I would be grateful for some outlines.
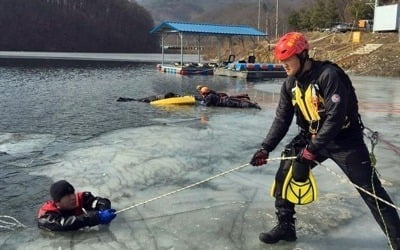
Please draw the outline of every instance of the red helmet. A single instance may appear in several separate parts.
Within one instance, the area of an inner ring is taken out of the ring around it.
[[[302,33],[296,32],[290,32],[281,37],[277,43],[276,44],[274,52],[275,52],[275,58],[278,60],[284,60],[294,55],[300,54],[305,50],[309,50],[309,45],[306,39]]]

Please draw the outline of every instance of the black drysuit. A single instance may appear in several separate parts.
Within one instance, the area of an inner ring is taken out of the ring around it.
[[[299,78],[287,77],[281,89],[280,98],[275,117],[268,134],[261,145],[266,151],[271,152],[285,136],[294,116],[301,132],[285,148],[284,155],[296,155],[303,148],[308,145],[310,151],[316,153],[318,162],[322,162],[328,158],[333,160],[343,171],[351,182],[368,191],[375,194],[379,197],[393,204],[390,198],[382,186],[371,164],[368,150],[363,140],[362,127],[358,112],[358,105],[355,91],[349,78],[339,67],[331,63],[311,60],[312,66],[310,70],[304,73]],[[377,202],[375,198],[357,189],[378,223],[387,236],[391,239],[394,249],[399,249],[400,221],[396,209],[380,201]],[[290,165],[289,161],[282,161],[276,175],[275,204],[278,216],[291,218],[295,213],[295,205],[281,198],[281,188]],[[319,100],[323,100],[318,105],[318,111],[321,119],[317,122],[311,122],[306,119],[308,109],[301,109],[296,101],[296,86],[299,99],[304,98],[306,90],[311,88],[311,84],[316,90]],[[385,224],[387,228],[386,233]]]
[[[246,94],[230,96],[224,93],[218,93],[214,91],[209,91],[211,92],[207,94],[203,97],[203,101],[202,104],[206,106],[232,107],[233,108],[252,108],[261,109],[261,108],[257,103],[250,101],[250,97]]]
[[[111,203],[109,199],[99,197],[95,197],[91,192],[79,192],[75,193],[76,199],[76,208],[69,210],[62,210],[58,208],[53,200],[48,201],[41,206],[38,213],[38,226],[39,228],[51,231],[66,231],[77,230],[87,226],[91,227],[100,224],[98,216],[98,211],[111,208]]]

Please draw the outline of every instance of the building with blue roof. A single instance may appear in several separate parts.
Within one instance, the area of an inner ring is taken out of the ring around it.
[[[214,24],[198,23],[176,22],[172,22],[166,21],[154,27],[149,33],[155,33],[159,32],[166,33],[178,33],[195,34],[199,34],[203,36],[207,35],[230,36],[266,36],[266,34],[254,28],[248,26],[240,25],[230,25]]]
[[[181,65],[183,65],[183,39],[184,35],[191,36],[197,36],[197,42],[198,60],[200,64],[200,44],[202,36],[215,36],[219,38],[224,37],[228,37],[230,42],[230,48],[231,46],[231,38],[235,36],[260,37],[264,37],[268,35],[256,29],[249,26],[239,25],[225,25],[219,24],[197,23],[181,22],[169,21],[165,21],[154,27],[150,32],[152,34],[161,34],[162,60],[162,64],[164,64],[164,38],[169,34],[175,34],[179,35],[180,39],[181,57]],[[220,62],[220,45],[221,39],[218,39],[218,59]]]

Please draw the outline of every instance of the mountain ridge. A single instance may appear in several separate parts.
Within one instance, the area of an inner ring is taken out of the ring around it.
[[[177,21],[230,24],[238,24],[249,25],[262,30],[272,29],[275,24],[276,14],[276,0],[249,0],[245,1],[241,0],[204,0],[200,1],[182,0],[171,0],[167,1],[157,0],[136,0],[136,2],[146,8],[151,14],[155,23],[159,23],[163,21]],[[302,0],[298,1],[292,0],[280,0],[278,8],[278,16],[281,30],[287,27],[287,18],[290,13],[297,8],[310,0]]]

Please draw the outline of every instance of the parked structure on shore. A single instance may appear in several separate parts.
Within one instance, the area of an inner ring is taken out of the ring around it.
[[[162,59],[161,64],[156,65],[158,69],[164,72],[182,74],[184,75],[197,74],[209,75],[213,74],[245,78],[267,78],[284,77],[286,74],[281,66],[268,63],[255,63],[255,56],[249,56],[249,61],[234,61],[234,55],[232,55],[232,37],[264,37],[268,35],[249,26],[194,23],[170,22],[163,22],[152,29],[149,33],[161,33],[161,39]],[[171,65],[164,65],[164,38],[170,34],[178,34],[180,38],[181,57],[181,61]],[[202,36],[213,36],[217,37],[218,43],[218,60],[215,64],[202,63],[200,53],[201,44],[200,44]],[[198,54],[198,63],[184,63],[183,56],[183,35],[193,36],[197,36]],[[221,59],[221,40],[228,37],[231,52],[228,61],[224,62]]]

